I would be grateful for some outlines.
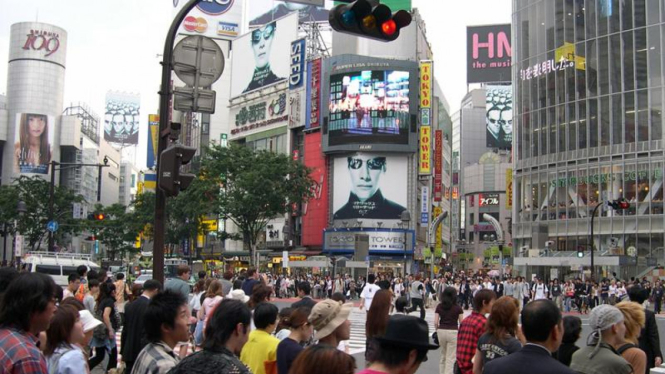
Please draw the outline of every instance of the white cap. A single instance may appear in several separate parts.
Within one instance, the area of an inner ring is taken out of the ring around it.
[[[83,324],[83,330],[84,332],[88,332],[92,330],[98,326],[102,324],[102,322],[98,320],[87,310],[80,310],[79,313],[80,320]]]

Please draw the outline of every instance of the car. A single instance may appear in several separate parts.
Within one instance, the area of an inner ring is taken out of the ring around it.
[[[145,274],[141,274],[134,282],[134,284],[138,284],[142,286],[148,280],[152,279],[152,273],[143,273]]]

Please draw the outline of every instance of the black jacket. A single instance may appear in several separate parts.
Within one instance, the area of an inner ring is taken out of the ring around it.
[[[301,307],[305,307],[311,310],[314,306],[317,303],[310,297],[303,297],[302,299],[292,304],[291,307],[295,309]]]
[[[552,357],[550,353],[543,348],[532,345],[525,345],[521,350],[507,356],[493,360],[484,365],[483,374],[531,374],[535,373],[542,374],[574,374],[576,373]]]
[[[364,202],[360,201],[356,194],[351,192],[347,203],[341,208],[335,212],[334,219],[354,219],[358,218],[371,219],[400,219],[401,214],[406,208],[385,198],[384,198],[380,189],[378,189],[375,194]]]
[[[146,338],[144,326],[144,316],[150,300],[141,295],[138,299],[126,305],[125,310],[125,321],[121,336],[121,353],[123,360],[130,363],[134,362],[143,348],[148,342]]]
[[[655,357],[662,357],[660,346],[659,334],[657,326],[654,312],[650,310],[645,310],[645,326],[642,330],[639,339],[639,348],[643,350],[647,357],[646,373],[649,374],[649,369],[655,367]]]

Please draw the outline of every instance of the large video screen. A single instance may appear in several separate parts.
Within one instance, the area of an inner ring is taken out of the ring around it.
[[[330,146],[352,143],[381,143],[408,144],[409,138],[410,115],[409,110],[409,89],[410,75],[409,71],[385,70],[368,70],[355,72],[331,75],[330,80],[330,89],[328,133]]]

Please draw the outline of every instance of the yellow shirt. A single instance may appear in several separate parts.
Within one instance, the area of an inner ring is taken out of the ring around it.
[[[242,362],[246,364],[254,374],[266,374],[265,365],[266,362],[272,362],[276,361],[276,353],[277,347],[280,341],[275,337],[262,330],[254,330],[250,332],[247,343],[244,346],[241,352],[240,358]]]

